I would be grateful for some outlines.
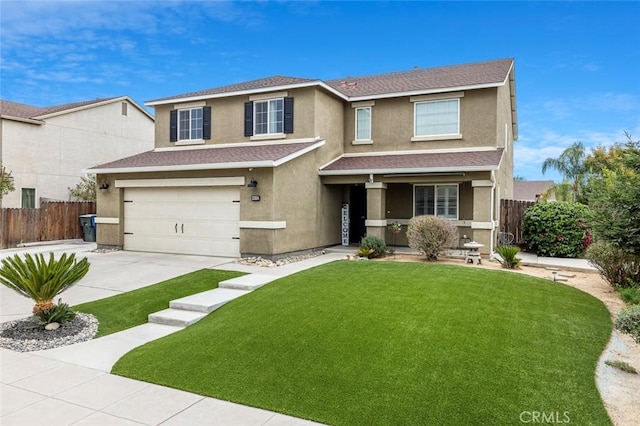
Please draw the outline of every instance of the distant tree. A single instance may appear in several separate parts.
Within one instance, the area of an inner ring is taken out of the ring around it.
[[[563,151],[561,155],[557,158],[547,158],[542,165],[542,173],[544,174],[549,169],[554,169],[563,175],[563,180],[569,182],[572,187],[572,200],[576,201],[584,182],[586,174],[585,161],[586,155],[584,145],[578,141],[573,144]]]
[[[519,175],[515,175],[517,176],[514,176],[513,180],[519,182],[526,181],[527,179],[523,176]]]
[[[562,183],[555,184],[549,187],[541,194],[540,199],[542,202],[546,202],[552,199],[552,198],[556,201],[569,202],[573,201],[573,193],[572,184],[567,181],[563,181]]]
[[[11,192],[15,190],[15,187],[11,176],[11,172],[7,172],[5,167],[0,163],[0,203],[4,196]]]
[[[80,201],[96,201],[96,189],[97,183],[95,174],[92,174],[81,177],[80,182],[78,182],[74,188],[70,188],[70,195],[72,199]]]

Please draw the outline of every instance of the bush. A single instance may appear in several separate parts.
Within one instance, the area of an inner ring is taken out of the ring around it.
[[[378,237],[374,236],[365,236],[361,241],[359,252],[364,252],[369,251],[368,258],[373,258],[381,256],[385,254],[387,249],[384,240]]]
[[[637,343],[640,343],[640,305],[633,305],[625,308],[619,313],[615,321],[615,327],[620,331],[631,336]]]
[[[621,288],[637,287],[640,282],[640,258],[621,249],[611,243],[598,241],[590,246],[586,253],[587,259],[598,269],[605,280],[614,287]]]
[[[499,256],[498,260],[504,268],[511,269],[517,268],[521,260],[516,256],[520,251],[518,247],[510,246],[497,246],[496,251]]]
[[[640,305],[640,288],[634,287],[630,287],[626,288],[619,288],[619,294],[622,300],[630,305]]]
[[[448,219],[432,216],[416,216],[409,221],[408,228],[406,234],[409,242],[409,246],[417,250],[426,256],[428,260],[437,260],[438,256],[447,249],[456,245],[458,237],[456,226]]]
[[[57,304],[48,309],[39,309],[34,314],[34,319],[35,323],[41,326],[56,322],[57,323],[62,324],[75,318],[76,313],[70,308],[68,304],[64,303],[63,304],[60,298]]]
[[[590,211],[587,207],[579,203],[565,202],[552,202],[550,203],[536,203],[525,211],[523,217],[523,237],[529,250],[534,251],[541,256],[576,258],[591,244],[591,236],[587,224]]]

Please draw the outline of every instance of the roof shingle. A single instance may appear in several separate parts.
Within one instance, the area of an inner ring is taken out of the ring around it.
[[[0,100],[0,114],[13,117],[29,119],[36,119],[40,117],[55,113],[82,107],[111,100],[118,97],[113,97],[111,98],[100,98],[92,100],[45,107],[37,107],[19,103],[4,100]]]
[[[427,172],[434,169],[441,170],[452,170],[482,168],[490,169],[498,167],[502,158],[503,148],[493,150],[481,151],[448,152],[382,155],[368,155],[346,156],[342,157],[322,168],[319,174],[349,174],[367,172],[365,173],[402,170],[421,171]]]

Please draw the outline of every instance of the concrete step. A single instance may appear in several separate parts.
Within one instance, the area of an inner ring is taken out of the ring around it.
[[[230,289],[244,290],[249,291],[254,290],[263,286],[266,284],[279,278],[279,277],[274,275],[260,274],[250,274],[224,281],[219,283],[219,288]]]
[[[225,288],[217,288],[212,290],[207,291],[171,301],[169,307],[173,309],[192,311],[198,312],[209,313],[216,309],[233,300],[250,292],[251,291]]]
[[[165,310],[153,313],[148,315],[148,322],[152,323],[168,325],[179,327],[186,327],[191,325],[205,317],[208,313],[190,311],[178,309],[172,309],[170,308]]]

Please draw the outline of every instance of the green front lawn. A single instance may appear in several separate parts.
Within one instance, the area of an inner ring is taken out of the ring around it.
[[[148,314],[167,309],[170,301],[209,290],[217,288],[219,282],[239,276],[244,274],[236,272],[203,269],[197,271],[132,291],[107,298],[74,306],[73,310],[95,315],[99,322],[99,329],[96,337],[100,337],[139,325],[147,323]]]
[[[595,386],[594,373],[597,360],[611,333],[609,313],[601,302],[575,288],[519,274],[450,265],[383,262],[335,262],[281,279],[228,304],[187,329],[133,350],[116,363],[113,373],[330,424],[422,424],[433,425],[492,424],[521,424],[521,412],[557,412],[559,421],[566,412],[572,424],[611,424]]]

